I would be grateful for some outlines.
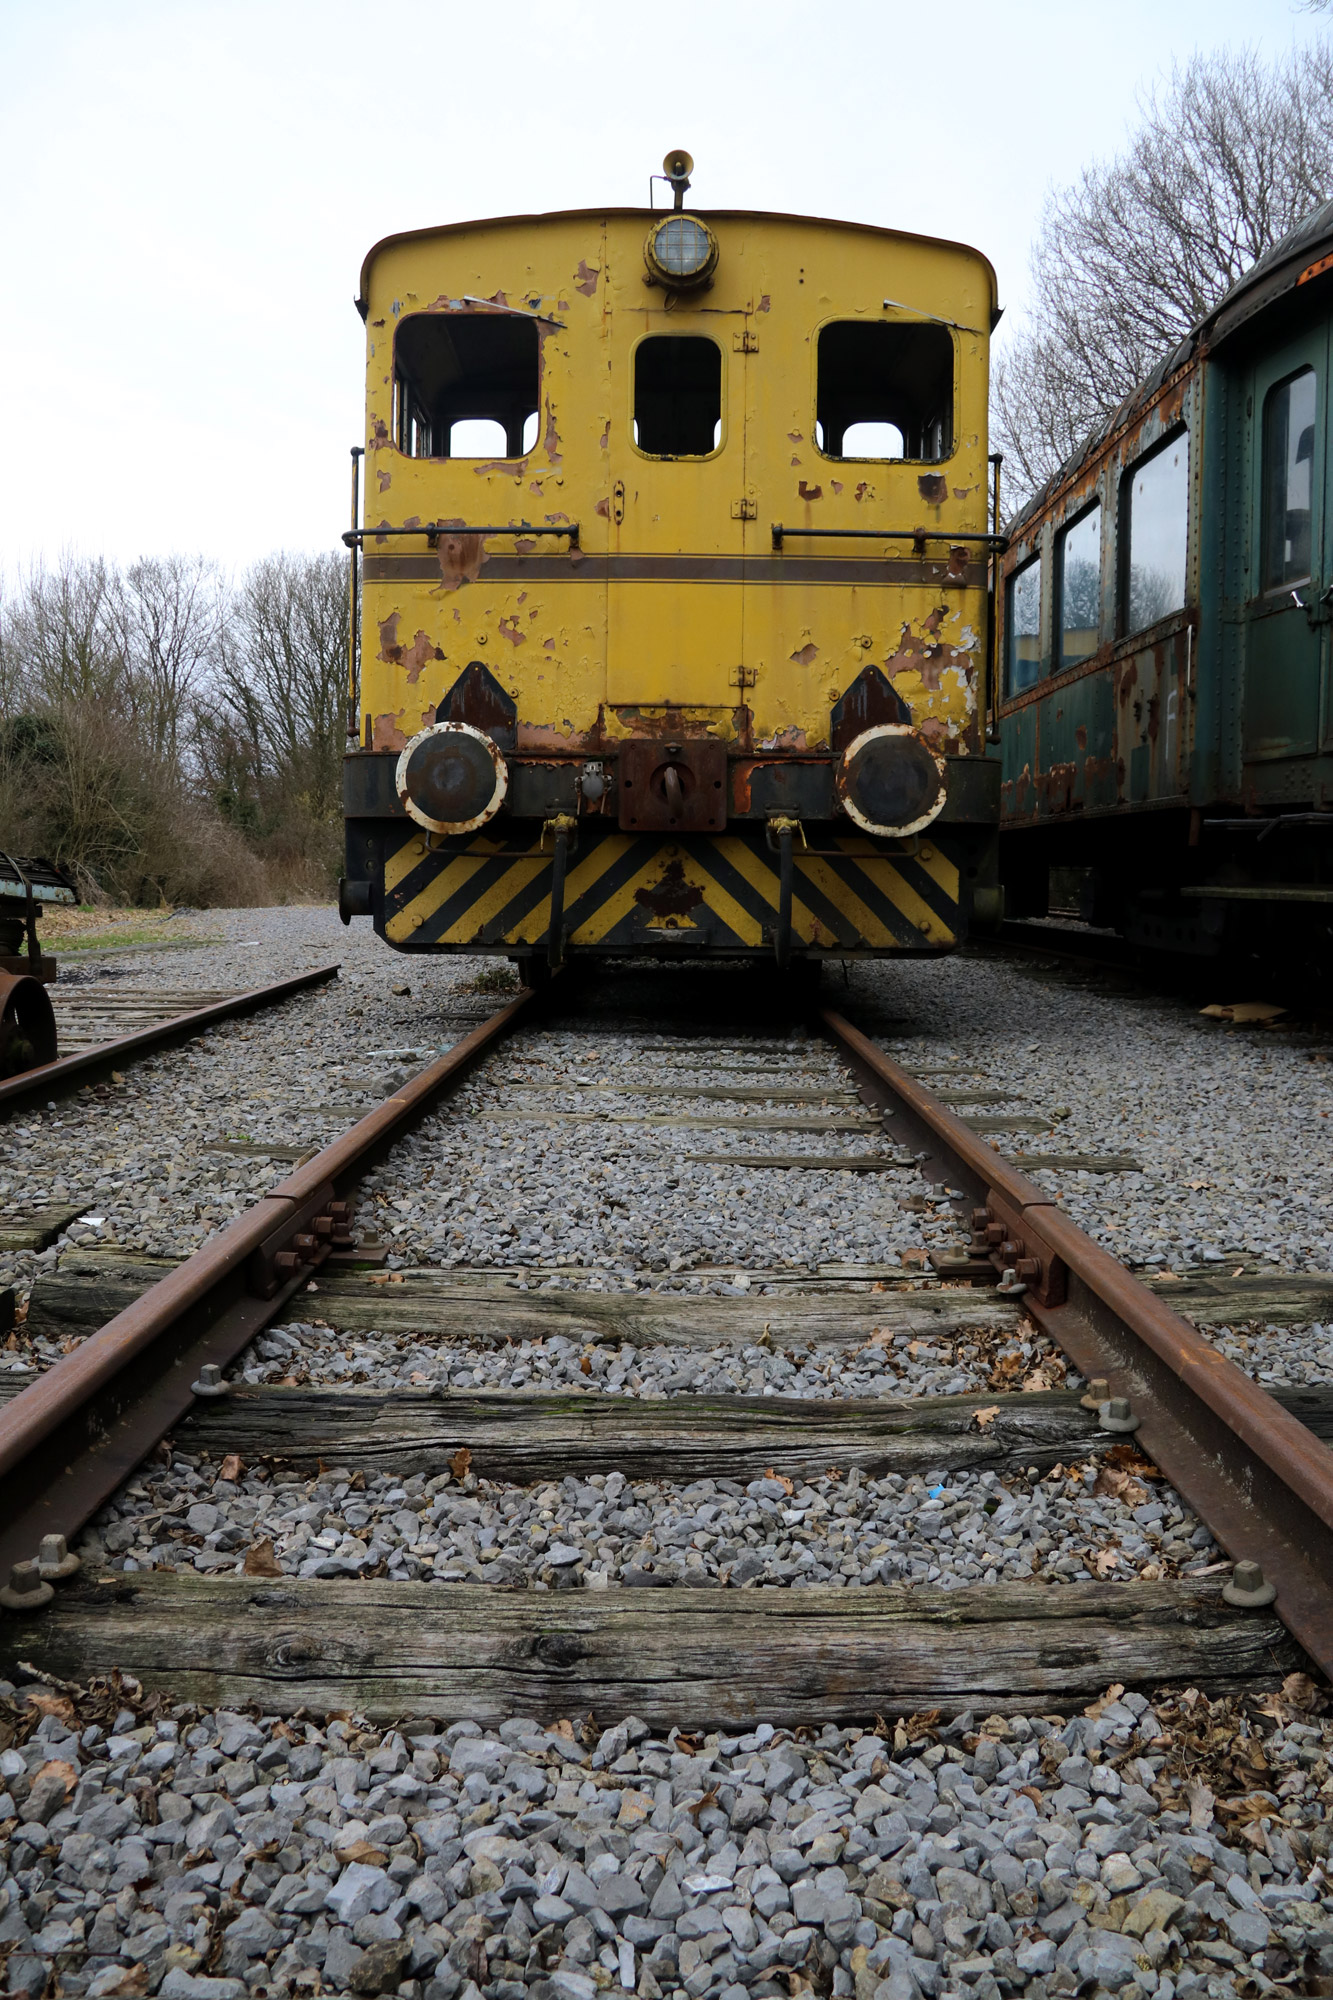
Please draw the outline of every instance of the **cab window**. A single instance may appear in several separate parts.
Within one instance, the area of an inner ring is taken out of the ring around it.
[[[635,445],[647,455],[669,458],[707,457],[721,442],[722,357],[720,347],[710,338],[690,335],[656,335],[643,339],[635,349],[633,369],[633,432]]]
[[[1102,510],[1099,502],[1064,530],[1057,543],[1058,633],[1058,670],[1075,665],[1096,652],[1099,641],[1101,593],[1101,550]]]
[[[1042,567],[1039,555],[1014,572],[1008,582],[1006,593],[1005,644],[1007,693],[1014,694],[1035,684],[1040,676]]]
[[[1136,462],[1126,473],[1121,490],[1121,533],[1125,565],[1122,577],[1122,632],[1127,635],[1143,629],[1185,605],[1189,485],[1189,432],[1181,430],[1150,456]]]
[[[538,329],[533,320],[509,313],[412,314],[401,321],[395,335],[393,437],[400,450],[415,458],[520,458],[533,448],[537,440],[540,373]]]
[[[948,329],[933,325],[857,321],[835,322],[823,327],[818,335],[815,439],[825,457],[939,462],[953,451],[954,345]]]
[[[1316,420],[1316,377],[1313,369],[1306,368],[1270,390],[1264,406],[1261,588],[1267,591],[1310,579],[1311,572],[1312,479]]]

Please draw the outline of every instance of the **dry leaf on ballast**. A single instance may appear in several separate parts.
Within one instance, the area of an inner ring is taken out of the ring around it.
[[[1284,1015],[1287,1010],[1279,1005],[1257,1001],[1225,1004],[1215,1003],[1200,1009],[1201,1015],[1240,1024],[1272,1021]]]
[[[1196,1831],[1207,1831],[1211,1828],[1216,1800],[1213,1791],[1200,1780],[1193,1780],[1185,1786],[1185,1795],[1189,1805],[1191,1828]]]
[[[243,1564],[243,1573],[247,1575],[276,1577],[285,1574],[275,1556],[274,1543],[271,1538],[263,1538],[247,1550]]]

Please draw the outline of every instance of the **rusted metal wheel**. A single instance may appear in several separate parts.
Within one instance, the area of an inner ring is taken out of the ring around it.
[[[7,1078],[55,1061],[57,1053],[57,1034],[54,1013],[46,986],[33,976],[0,972],[0,1078]]]

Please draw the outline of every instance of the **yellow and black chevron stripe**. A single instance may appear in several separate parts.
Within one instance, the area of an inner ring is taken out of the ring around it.
[[[768,848],[762,828],[682,839],[590,828],[585,822],[568,862],[563,914],[566,948],[618,954],[684,945],[719,953],[756,953],[771,944],[779,903],[778,856]],[[484,834],[433,851],[414,829],[386,859],[382,932],[396,947],[471,950],[544,948],[550,928],[552,859],[526,832],[511,838]],[[949,950],[961,935],[958,867],[936,839],[922,844],[915,854],[880,852],[865,835],[822,841],[819,853],[796,852],[792,908],[794,950],[893,953]]]

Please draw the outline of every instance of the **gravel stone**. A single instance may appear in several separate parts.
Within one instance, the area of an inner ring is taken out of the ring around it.
[[[1224,1561],[1205,1528],[1162,1481],[1152,1504],[1141,1480],[1091,1462],[1038,1476],[959,1472],[948,1478],[827,1474],[808,1480],[629,1482],[619,1473],[523,1487],[442,1473],[432,1478],[352,1475],[336,1467],[314,1479],[273,1478],[263,1466],[223,1480],[214,1465],[178,1452],[169,1466],[146,1468],[97,1516],[77,1545],[88,1564],[131,1571],[152,1566],[243,1571],[248,1550],[265,1542],[282,1571],[303,1577],[385,1575],[420,1580],[526,1583],[535,1588],[634,1586],[644,1581],[737,1587],[960,1585],[1042,1577],[1052,1583],[1206,1574]],[[502,1741],[470,1737],[457,1746],[458,1768],[494,1779],[512,1755]],[[1114,1796],[1119,1777],[1072,1756],[1061,1766],[1068,1788],[1094,1784],[1098,1796]],[[742,1830],[763,1816],[764,1792],[743,1789],[731,1808],[733,1825]],[[210,1491],[219,1525],[201,1539],[187,1528],[199,1490]],[[242,1765],[228,1783],[239,1791],[254,1781],[253,1767]]]
[[[122,1714],[92,1722],[88,1705],[34,1719],[23,1692],[0,1683],[0,1713],[16,1720],[2,1774],[21,1807],[50,1763],[69,1763],[75,1788],[31,1846],[12,1817],[0,1827],[0,1932],[11,1990],[34,1993],[57,1966],[68,1991],[111,1996],[128,1977],[177,2000],[239,2000],[260,1980],[275,1997],[325,1990],[459,2000],[471,1989],[494,2000],[587,2000],[602,1990],[709,2000],[733,1987],[766,2000],[784,1969],[839,1996],[1004,1991],[1096,1990],[1206,1994],[1219,1975],[1313,1978],[1333,1962],[1326,1786],[1333,1727],[1299,1675],[1266,1702],[1214,1709],[1211,1727],[1226,1756],[1260,1739],[1273,1808],[1250,1841],[1198,1780],[1197,1697],[1158,1707],[1116,1688],[1071,1720],[1034,1716],[886,1725],[882,1736],[830,1725],[802,1742],[766,1724],[740,1735],[655,1736],[638,1721],[567,1736],[516,1716],[489,1737],[474,1723],[400,1730],[171,1708],[122,1683]],[[223,1770],[245,1760],[265,1779],[233,1800],[218,1791]],[[729,1811],[743,1791],[765,1799],[763,1817],[737,1831]],[[1105,1874],[1108,1858],[1131,1862],[1141,1885],[1121,1891]],[[1103,1771],[1119,1775],[1119,1790],[1091,1783]]]

